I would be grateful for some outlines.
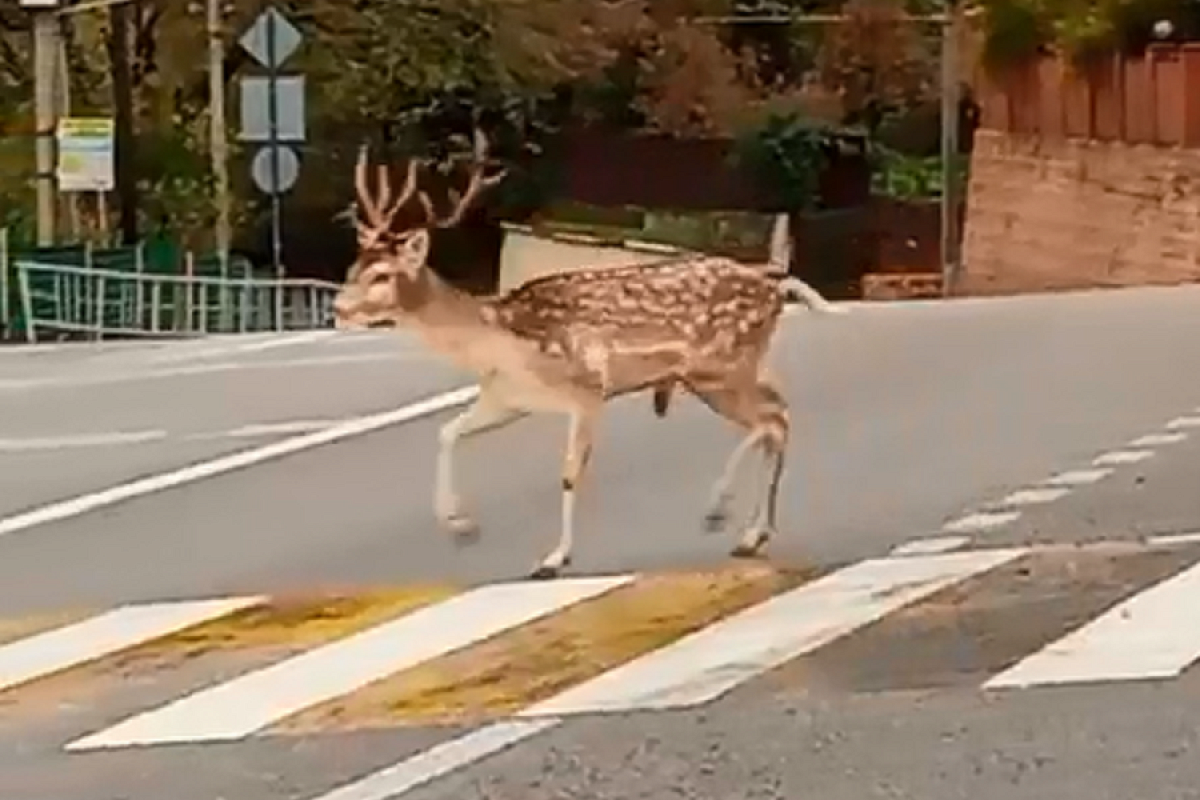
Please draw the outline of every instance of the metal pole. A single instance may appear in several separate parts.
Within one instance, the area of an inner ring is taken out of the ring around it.
[[[227,128],[225,116],[226,102],[224,88],[224,54],[223,50],[221,0],[206,0],[209,67],[210,135],[210,153],[215,182],[215,190],[217,210],[216,233],[216,246],[222,278],[228,276],[231,235]]]
[[[269,132],[268,145],[270,156],[272,215],[272,242],[273,262],[278,279],[283,277],[282,270],[280,220],[280,200],[279,185],[280,181],[278,129],[276,42],[276,26],[270,23],[266,28],[268,63],[268,116]]]
[[[955,282],[958,276],[958,240],[956,211],[958,192],[953,170],[958,154],[959,95],[958,90],[958,27],[956,23],[958,16],[953,0],[946,0],[946,17],[942,23],[941,128],[941,154],[943,177],[943,188],[941,200],[941,239],[943,294],[948,296],[953,293]]]
[[[266,26],[266,39],[268,70],[268,110],[271,187],[271,229],[273,262],[277,280],[282,281],[284,277],[284,268],[282,263],[280,181],[278,129],[277,81],[276,25],[272,23]],[[283,330],[283,294],[282,283],[275,286],[275,330]]]
[[[37,242],[39,247],[53,246],[56,238],[56,142],[55,138],[58,119],[58,109],[56,88],[60,31],[58,18],[53,10],[33,10],[36,148]]]

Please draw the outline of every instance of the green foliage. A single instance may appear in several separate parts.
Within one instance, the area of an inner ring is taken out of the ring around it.
[[[1037,55],[1051,40],[1052,30],[1041,11],[1041,0],[985,0],[982,4],[984,11],[983,19],[985,31],[981,55],[984,64],[992,69],[1022,62]]]
[[[915,156],[897,151],[877,142],[872,145],[870,152],[872,167],[872,192],[901,200],[930,200],[939,198],[944,194],[947,177],[942,158],[938,155],[932,156]],[[969,165],[969,156],[961,154],[951,161],[951,180],[960,188],[964,185]]]
[[[837,127],[815,120],[798,113],[788,115],[773,115],[759,128],[743,135],[736,140],[733,156],[737,166],[746,170],[771,196],[781,208],[807,210],[815,209],[819,202],[819,180],[830,160],[831,153],[837,146]]]
[[[1160,19],[1170,20],[1185,38],[1196,33],[1198,14],[1195,3],[1190,0],[979,0],[983,11],[984,35],[982,57],[986,66],[993,69],[1023,62],[1043,52],[1058,52],[1077,64],[1116,52],[1136,55],[1155,39],[1151,27]]]

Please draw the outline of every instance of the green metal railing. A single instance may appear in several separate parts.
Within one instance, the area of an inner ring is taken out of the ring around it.
[[[248,260],[234,257],[224,269],[215,254],[196,255],[191,253],[178,254],[169,248],[160,248],[152,241],[134,246],[100,248],[87,244],[35,248],[15,246],[6,229],[0,228],[0,338],[30,339],[30,330],[18,278],[18,263],[41,265],[37,274],[47,281],[50,269],[96,270],[105,273],[107,282],[115,274],[161,278],[213,279],[226,288],[219,291],[210,286],[203,291],[217,302],[235,302],[240,293],[229,288],[233,284],[243,285],[247,280],[254,286],[277,282],[264,272],[256,272]],[[240,309],[231,306],[224,311],[225,317],[240,321],[234,325],[255,325]],[[44,319],[70,321],[72,313],[54,312]],[[284,311],[277,304],[274,314],[282,318]],[[156,281],[150,280],[130,283],[148,286]],[[80,274],[63,272],[72,275],[72,280],[81,280]],[[179,281],[166,281],[173,286],[183,286]],[[182,331],[195,326],[182,325]],[[284,293],[277,293],[282,302]],[[35,294],[40,290],[34,285]]]
[[[25,340],[35,342],[47,335],[68,335],[92,340],[133,337],[181,337],[223,333],[275,332],[332,327],[332,301],[339,287],[331,283],[301,279],[228,278],[196,275],[168,275],[25,260],[15,261],[17,293]]]

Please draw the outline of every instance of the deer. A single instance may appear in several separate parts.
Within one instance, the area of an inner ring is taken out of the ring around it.
[[[432,510],[441,529],[459,539],[477,538],[480,526],[466,510],[456,485],[456,459],[461,442],[505,427],[530,414],[564,415],[567,425],[561,476],[560,526],[556,544],[527,575],[533,579],[555,579],[571,564],[576,534],[576,504],[595,445],[596,429],[605,405],[616,398],[650,391],[655,415],[666,417],[675,392],[684,390],[741,430],[742,436],[713,485],[703,524],[712,533],[726,528],[734,486],[751,452],[760,451],[767,469],[756,490],[754,511],[729,553],[736,558],[758,557],[778,530],[778,500],[790,436],[790,404],[764,362],[786,303],[798,301],[819,312],[843,312],[806,284],[777,269],[786,232],[777,226],[768,270],[725,257],[694,253],[628,265],[575,269],[538,276],[495,296],[482,297],[458,290],[428,266],[432,230],[456,226],[479,195],[507,177],[507,168],[488,176],[488,140],[476,126],[467,186],[461,193],[450,190],[453,209],[440,216],[428,194],[419,187],[419,159],[410,159],[404,186],[393,201],[387,166],[377,165],[379,191],[373,194],[368,185],[367,146],[362,145],[355,168],[357,255],[332,303],[336,330],[399,328],[414,331],[430,349],[477,377],[479,391],[468,407],[439,428]],[[416,198],[423,213],[416,224],[395,226],[396,213]]]

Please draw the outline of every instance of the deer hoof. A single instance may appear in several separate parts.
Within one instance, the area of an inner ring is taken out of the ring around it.
[[[704,519],[706,530],[711,533],[718,533],[724,530],[731,514],[729,508],[732,498],[726,494],[721,494],[714,499]]]
[[[746,533],[731,551],[731,556],[738,558],[753,558],[759,556],[762,550],[771,538],[771,531],[764,529],[752,529]]]
[[[708,533],[718,533],[724,530],[729,518],[728,510],[723,506],[715,506],[706,513],[704,520],[705,528]]]
[[[548,560],[542,563],[531,572],[529,578],[536,580],[544,580],[553,579],[561,576],[563,568],[570,565],[571,561],[570,556],[559,560]]]
[[[473,541],[478,539],[480,530],[478,523],[468,515],[456,512],[441,517],[441,526],[458,540]]]

